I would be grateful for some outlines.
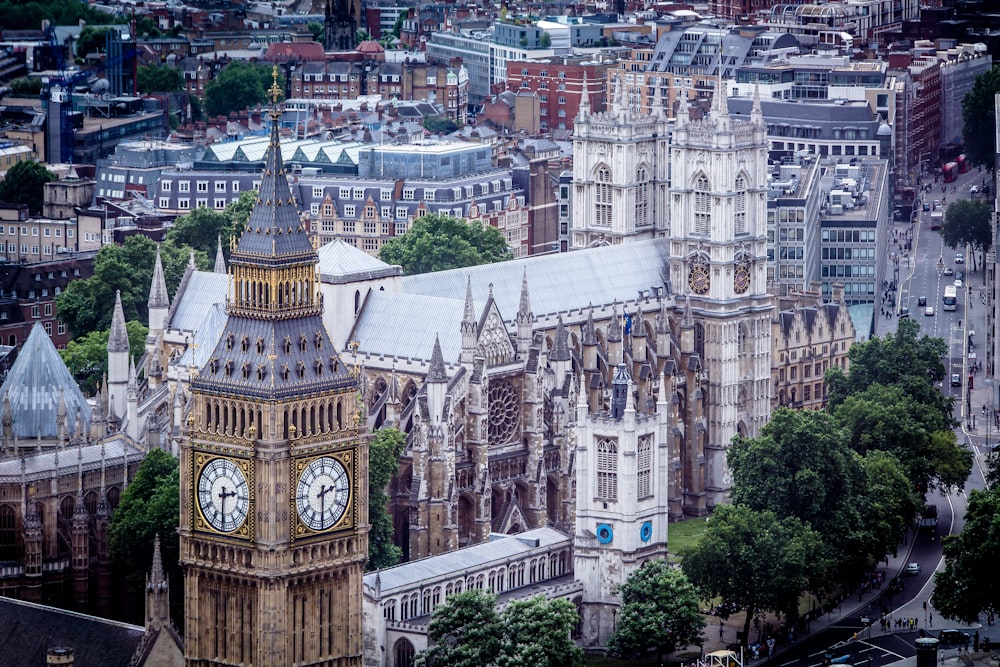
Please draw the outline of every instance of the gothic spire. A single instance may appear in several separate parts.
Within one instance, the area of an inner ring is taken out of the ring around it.
[[[475,310],[472,296],[471,275],[467,279],[467,286],[464,306],[463,319],[463,325],[470,323],[474,324],[476,320],[475,314]]]
[[[215,259],[214,272],[218,274],[226,274],[226,268],[225,261],[221,243],[221,236],[217,236],[217,250]]]
[[[761,105],[759,86],[755,85],[754,89],[753,102],[751,111],[750,120],[753,125],[763,127],[764,123]]]
[[[154,271],[149,295],[147,304],[149,309],[160,308],[169,308],[169,299],[162,264],[160,246],[157,245],[154,267]]]
[[[583,339],[582,341],[584,345],[596,345],[597,343],[596,331],[593,318],[593,309],[591,308],[588,314],[588,318],[584,326],[583,335]]]
[[[550,361],[567,361],[571,358],[568,346],[568,333],[565,328],[561,315],[557,318],[557,324],[553,349],[549,356]]]
[[[114,310],[109,336],[108,346],[107,349],[109,353],[122,352],[128,352],[130,348],[127,334],[125,318],[121,301],[120,290],[116,290]]]
[[[436,335],[428,372],[425,382],[432,383],[443,383],[447,381],[447,376],[439,339]]]
[[[730,120],[727,95],[726,90],[722,67],[720,66],[715,94],[713,101],[713,121],[719,129],[727,128]]]
[[[159,533],[154,536],[154,548],[152,560],[150,579],[151,583],[157,585],[165,581],[162,562],[161,551],[161,545]]]
[[[517,314],[517,319],[519,323],[523,319],[530,321],[532,318],[531,306],[530,301],[526,268],[523,269],[522,282],[520,297],[519,308]]]
[[[588,79],[586,71],[583,71],[582,86],[580,102],[578,109],[578,120],[586,120],[589,116],[591,112],[590,95]]]

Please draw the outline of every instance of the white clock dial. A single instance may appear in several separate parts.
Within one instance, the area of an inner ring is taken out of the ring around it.
[[[198,501],[201,512],[207,522],[218,531],[230,533],[240,528],[246,520],[249,512],[249,488],[246,476],[239,466],[229,459],[214,458],[203,467],[198,480]]]
[[[296,490],[296,507],[300,521],[311,530],[318,531],[329,529],[338,523],[343,516],[350,501],[350,477],[342,462],[332,457],[321,457],[311,461],[304,469],[299,479]]]

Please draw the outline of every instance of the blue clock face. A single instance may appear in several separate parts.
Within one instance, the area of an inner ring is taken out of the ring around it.
[[[648,542],[652,539],[653,529],[651,521],[645,521],[642,525],[640,529],[640,539],[644,542]]]
[[[603,544],[610,544],[613,539],[613,530],[610,524],[598,524],[596,534],[598,541]]]

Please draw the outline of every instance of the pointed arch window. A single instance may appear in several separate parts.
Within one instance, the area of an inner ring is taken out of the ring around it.
[[[635,226],[640,227],[652,224],[649,215],[649,209],[650,187],[648,171],[645,167],[640,167],[637,171],[636,180],[637,184],[635,196]]]
[[[602,166],[596,173],[595,202],[595,225],[600,226],[610,227],[612,222],[613,205],[612,202],[613,195],[612,182],[612,175],[610,169]]]
[[[747,224],[747,213],[746,209],[747,203],[747,181],[743,176],[739,176],[736,181],[735,186],[734,211],[734,232],[738,235],[744,235],[748,233]]]
[[[598,440],[597,455],[597,499],[603,501],[617,501],[618,484],[617,473],[618,453],[617,442],[613,439],[607,438]]]
[[[637,449],[637,499],[643,499],[652,496],[652,435],[644,435],[639,437]]]
[[[694,233],[706,235],[710,234],[711,228],[711,206],[710,185],[706,176],[700,175],[696,180],[694,190]]]

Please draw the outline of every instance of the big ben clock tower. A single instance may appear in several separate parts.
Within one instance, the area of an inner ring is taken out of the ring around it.
[[[181,450],[181,561],[185,571],[186,664],[192,667],[239,665],[262,667],[360,665],[362,657],[362,578],[367,549],[367,441],[359,426],[356,381],[340,359],[324,328],[314,249],[302,224],[283,169],[275,110],[263,177],[252,214],[231,255],[231,282],[226,326],[210,359],[191,384],[193,402]],[[276,108],[277,85],[271,91]]]

